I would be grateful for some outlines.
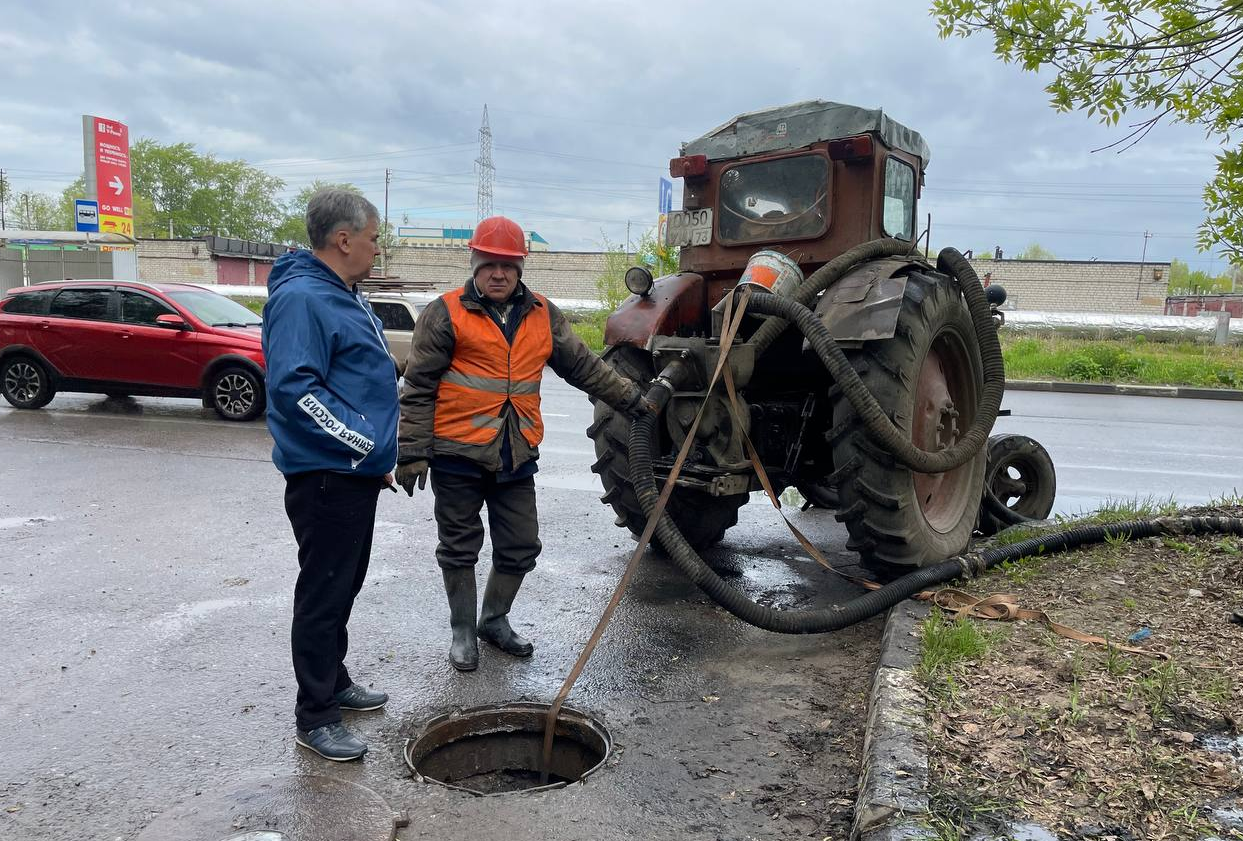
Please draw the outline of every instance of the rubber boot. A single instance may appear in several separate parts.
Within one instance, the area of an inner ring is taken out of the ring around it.
[[[517,657],[529,657],[534,651],[533,644],[513,630],[507,617],[524,577],[520,575],[501,573],[494,568],[489,577],[485,590],[478,631],[480,637],[505,652]]]
[[[473,568],[442,569],[445,589],[449,601],[452,639],[449,655],[450,662],[457,671],[474,671],[478,666],[479,657],[476,631],[477,595],[475,572]]]

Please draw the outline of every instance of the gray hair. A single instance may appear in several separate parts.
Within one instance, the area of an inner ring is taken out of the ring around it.
[[[379,220],[379,212],[372,203],[360,194],[342,188],[326,188],[318,191],[309,199],[306,215],[306,226],[311,248],[317,250],[326,247],[333,233],[345,227],[353,234],[363,230],[371,220]]]

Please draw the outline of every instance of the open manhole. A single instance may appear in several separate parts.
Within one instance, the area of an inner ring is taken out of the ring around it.
[[[584,779],[603,765],[611,749],[611,738],[602,724],[581,712],[563,707],[559,714],[547,784],[540,785],[545,723],[550,704],[522,703],[483,706],[446,714],[430,720],[419,737],[406,741],[405,759],[417,779],[482,796],[490,796],[558,788]]]

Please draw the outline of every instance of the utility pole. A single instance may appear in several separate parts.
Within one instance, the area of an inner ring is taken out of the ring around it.
[[[1144,240],[1138,279],[1137,284],[1136,299],[1138,300],[1141,296],[1141,291],[1143,279],[1143,273],[1146,260],[1146,248],[1148,239],[1153,236],[1149,231],[1144,231]]]
[[[5,175],[5,170],[0,167],[0,229],[6,228],[5,221],[5,190],[6,186]]]
[[[387,278],[387,257],[389,222],[389,187],[391,180],[392,170],[386,167],[385,172],[384,227],[381,242],[382,246],[381,255],[381,275]]]
[[[30,213],[29,198],[30,200],[29,192],[23,194],[24,210],[24,226],[28,229],[33,229],[33,224]]]

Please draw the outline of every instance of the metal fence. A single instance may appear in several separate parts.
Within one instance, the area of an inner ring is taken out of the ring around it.
[[[112,253],[93,250],[70,248],[27,248],[10,246],[0,248],[0,292],[18,286],[65,279],[111,279],[113,275]]]

